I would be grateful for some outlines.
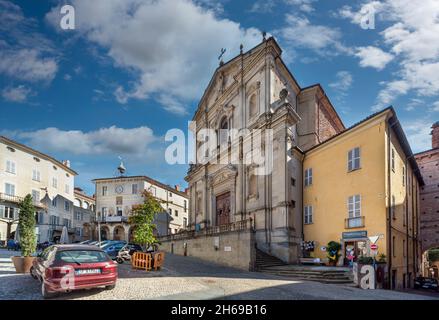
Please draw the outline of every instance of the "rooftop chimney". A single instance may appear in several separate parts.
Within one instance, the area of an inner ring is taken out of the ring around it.
[[[175,185],[175,189],[176,191],[180,191],[180,185]]]
[[[435,148],[439,148],[439,120],[432,125],[432,129],[431,133],[432,137],[432,148],[435,149]]]
[[[64,160],[62,161],[63,165],[64,165],[69,168],[70,168],[70,161],[68,160]]]

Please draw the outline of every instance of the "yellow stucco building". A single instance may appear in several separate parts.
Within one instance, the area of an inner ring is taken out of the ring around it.
[[[305,152],[303,165],[304,175],[303,200],[304,218],[304,241],[314,241],[315,245],[314,251],[310,252],[311,256],[323,259],[327,258],[326,246],[329,241],[339,242],[342,246],[340,264],[348,263],[346,256],[352,253],[355,258],[371,255],[370,244],[378,237],[376,244],[378,246],[377,259],[383,254],[389,271],[386,282],[390,288],[412,287],[417,273],[420,259],[419,224],[419,189],[423,181],[409,145],[393,108],[390,107],[365,119],[350,128]]]

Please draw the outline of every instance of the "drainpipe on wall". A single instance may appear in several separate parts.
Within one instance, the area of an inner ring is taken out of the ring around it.
[[[416,264],[417,266],[416,259],[416,253],[415,249],[416,245],[415,236],[415,200],[414,202],[415,197],[413,179],[414,178],[412,174],[411,182],[412,180],[411,186],[410,186],[412,190],[411,189],[412,199],[412,236],[413,256],[413,275],[415,278],[417,274],[416,269]]]
[[[388,268],[388,288],[391,289],[392,281],[392,272],[391,268],[392,264],[392,257],[393,253],[391,249],[392,249],[391,221],[392,217],[391,216],[392,207],[391,198],[391,130],[392,124],[391,126],[390,119],[387,128],[387,174],[388,192],[387,197],[388,201],[387,224],[387,242],[388,264],[387,262]]]
[[[405,163],[405,178],[404,176],[405,182],[404,180],[405,188],[405,206],[406,212],[404,213],[406,216],[406,220],[405,218],[406,224],[406,246],[405,250],[406,254],[406,282],[407,288],[410,288],[410,282],[407,283],[409,274],[409,229],[408,208],[408,193],[407,189],[408,165],[408,159],[406,156]]]

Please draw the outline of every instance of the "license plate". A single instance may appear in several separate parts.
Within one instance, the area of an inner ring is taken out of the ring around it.
[[[95,274],[99,274],[101,273],[101,269],[78,269],[80,270],[75,270],[75,275],[80,275]]]

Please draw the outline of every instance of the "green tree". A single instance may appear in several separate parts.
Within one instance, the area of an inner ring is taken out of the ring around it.
[[[432,262],[439,261],[439,248],[433,248],[435,249],[430,249],[428,252],[428,260]]]
[[[134,241],[139,244],[144,245],[147,247],[158,242],[154,234],[154,230],[156,229],[156,225],[152,222],[157,214],[164,211],[162,204],[163,202],[156,198],[150,193],[144,190],[143,194],[144,200],[143,204],[133,206],[131,214],[129,218],[129,222],[134,228],[133,237],[134,235]]]
[[[36,224],[35,215],[35,209],[32,197],[29,193],[19,204],[19,210],[20,208],[18,227],[20,238],[20,245],[23,257],[30,256],[36,251],[37,241],[35,231]]]

